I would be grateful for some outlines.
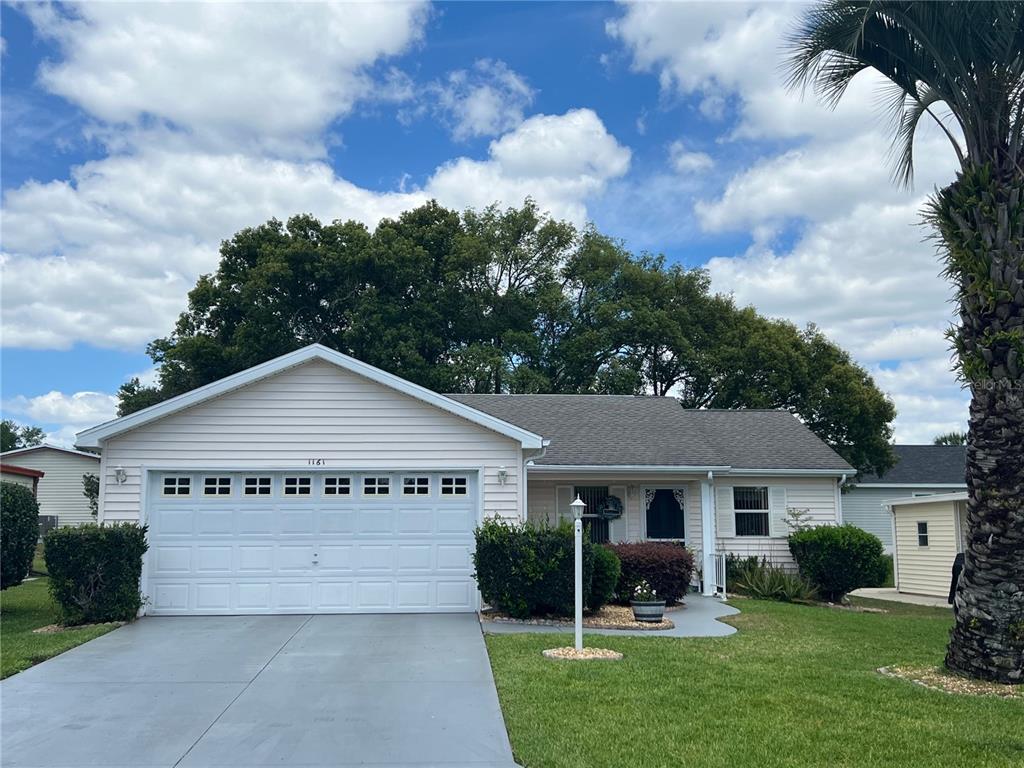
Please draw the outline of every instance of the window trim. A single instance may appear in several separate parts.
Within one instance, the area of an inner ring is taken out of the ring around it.
[[[404,497],[429,497],[432,493],[432,481],[430,475],[402,475],[401,494]],[[426,481],[425,485],[420,484],[420,481]],[[412,481],[412,485],[407,485],[408,481]],[[425,488],[424,492],[420,491]]]
[[[771,488],[767,485],[733,485],[732,490],[732,506],[734,533],[735,538],[771,538]],[[763,509],[736,509],[736,493],[738,489],[764,489],[764,499],[767,506]],[[764,533],[749,534],[740,532],[740,527],[738,523],[738,514],[752,515],[756,514],[764,517]]]
[[[929,548],[929,540],[928,521],[916,521],[917,546],[920,548]]]
[[[285,475],[282,479],[282,497],[288,496],[292,497],[299,496],[312,496],[313,485],[312,484],[312,477],[308,475]],[[296,481],[289,486],[288,480]]]
[[[242,497],[265,497],[274,495],[274,483],[272,475],[248,475],[243,477],[242,492]],[[264,484],[259,481],[268,481],[268,484]],[[254,485],[249,485],[250,481],[254,481]],[[250,488],[255,489],[250,494]],[[260,492],[266,487],[266,492]]]
[[[374,498],[389,497],[392,495],[392,489],[391,476],[384,474],[371,474],[362,476],[361,489],[361,496]],[[373,481],[374,492],[368,492],[368,485],[369,481]],[[381,493],[381,488],[385,488],[385,492]]]
[[[325,497],[353,497],[353,487],[352,476],[348,475],[332,475],[324,475],[320,484],[321,495]],[[328,486],[329,480],[335,481],[334,485]],[[345,489],[344,493],[338,492],[343,488]],[[328,492],[328,488],[334,489]]]
[[[205,498],[216,498],[229,497],[233,496],[234,489],[233,478],[231,475],[203,475],[202,490],[202,496]],[[210,480],[215,481],[214,485],[209,485]],[[221,488],[227,488],[226,492],[221,492]],[[225,486],[221,481],[228,480]],[[212,487],[213,492],[210,492]]]
[[[440,478],[439,487],[441,496],[469,496],[469,478],[465,476],[455,475],[442,475]],[[450,481],[446,488],[445,481]]]
[[[191,475],[164,475],[161,485],[161,496],[169,498],[191,497],[192,493]],[[175,483],[172,487],[176,490],[172,493],[167,493],[168,488],[167,481],[171,479]],[[184,493],[179,492],[183,486],[184,487],[188,490]],[[184,486],[180,482],[184,480]]]

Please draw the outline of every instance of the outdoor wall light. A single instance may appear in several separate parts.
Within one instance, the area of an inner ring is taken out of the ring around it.
[[[125,483],[127,479],[127,472],[123,467],[119,466],[114,469],[114,476],[116,483],[120,485]]]
[[[504,466],[500,466],[497,472],[498,481],[500,485],[505,485],[507,480],[508,474],[507,470]]]

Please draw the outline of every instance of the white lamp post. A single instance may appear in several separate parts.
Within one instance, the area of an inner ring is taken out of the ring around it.
[[[574,623],[575,639],[575,648],[578,652],[583,649],[582,628],[583,596],[582,591],[582,535],[583,529],[582,518],[586,505],[577,494],[576,500],[569,505],[574,517],[574,578],[575,600],[575,619]]]

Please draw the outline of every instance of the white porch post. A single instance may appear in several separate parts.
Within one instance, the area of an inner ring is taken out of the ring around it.
[[[712,597],[715,593],[715,519],[713,498],[714,494],[713,473],[709,471],[706,479],[701,481],[701,535],[703,570],[703,595]]]

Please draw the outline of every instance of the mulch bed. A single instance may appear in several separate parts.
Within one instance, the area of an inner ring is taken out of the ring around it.
[[[573,647],[559,647],[561,648],[547,649],[542,652],[543,656],[550,659],[561,660],[604,660],[608,661],[621,660],[624,656],[620,653],[612,650],[606,649],[584,647],[583,649],[578,651]]]
[[[113,622],[105,622],[66,626],[58,624],[53,624],[31,630],[33,634],[55,634],[67,631],[77,630],[102,626],[111,626],[118,627],[122,626],[127,622],[119,621]]]
[[[929,689],[950,694],[981,696],[991,696],[1019,700],[1024,700],[1024,687],[969,679],[936,667],[911,667],[896,666],[880,668],[876,671],[887,677],[901,679]]]
[[[674,624],[668,617],[659,622],[638,622],[633,617],[632,609],[628,606],[607,605],[595,613],[583,615],[583,624],[584,628],[600,629],[666,630],[674,628]],[[528,619],[517,619],[497,611],[487,610],[480,613],[482,621],[537,626],[550,626],[570,628],[574,626],[573,620],[560,617],[536,617]],[[683,605],[666,607],[666,612],[681,609]]]

